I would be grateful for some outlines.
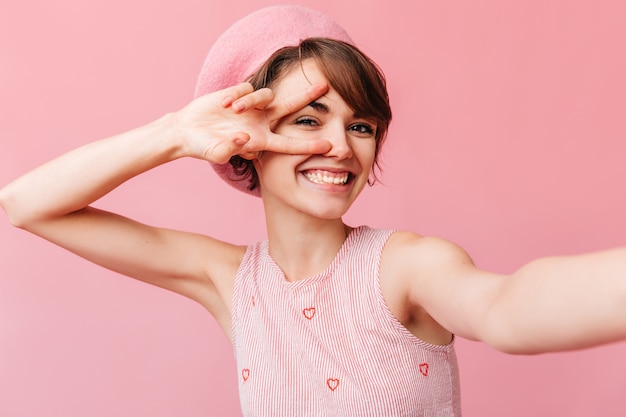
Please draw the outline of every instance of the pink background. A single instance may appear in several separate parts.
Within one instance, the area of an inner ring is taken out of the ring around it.
[[[347,217],[348,223],[405,229],[442,236],[463,245],[481,267],[501,272],[511,272],[526,261],[543,255],[575,253],[624,244],[626,229],[626,125],[624,117],[626,106],[626,7],[622,1],[444,1],[322,0],[298,2],[331,14],[384,69],[388,77],[395,118],[384,155],[384,185],[368,189]],[[0,226],[0,415],[9,417],[132,416],[240,416],[233,357],[229,345],[210,315],[193,302],[96,267],[1,221]],[[0,184],[73,147],[141,124],[184,105],[192,96],[196,74],[211,43],[234,20],[271,1],[127,0],[87,1],[80,0],[28,1],[0,3]],[[458,342],[465,416],[623,416],[626,412],[626,343],[579,352],[525,357],[506,356],[475,342]],[[173,163],[136,178],[98,204],[148,223],[203,232],[241,244],[264,237],[264,224],[259,201],[235,192],[218,181],[205,162],[189,160]]]

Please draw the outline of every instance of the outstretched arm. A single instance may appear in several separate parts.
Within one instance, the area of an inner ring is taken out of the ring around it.
[[[578,349],[626,339],[626,247],[582,255],[544,258],[531,262],[508,276],[486,272],[478,269],[464,251],[452,243],[436,238],[422,238],[407,234],[400,237],[402,258],[410,260],[402,275],[411,305],[423,308],[444,328],[465,338],[484,341],[497,349],[507,352],[528,354]]]

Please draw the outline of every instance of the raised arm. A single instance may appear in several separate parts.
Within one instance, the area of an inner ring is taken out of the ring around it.
[[[232,155],[241,154],[253,155],[260,150],[272,150],[289,153],[316,153],[325,151],[328,145],[324,141],[296,140],[273,134],[269,129],[273,121],[307,104],[325,91],[326,86],[318,85],[281,103],[272,103],[273,96],[270,90],[265,89],[254,92],[249,84],[245,83],[197,99],[181,110],[164,116],[157,121],[117,136],[91,143],[68,153],[35,169],[0,190],[0,203],[14,225],[26,228],[45,219],[54,218],[82,209],[129,179],[161,164],[183,157],[192,157],[225,164]]]
[[[177,158],[193,157],[223,164],[234,154],[253,155],[260,150],[269,149],[292,153],[313,153],[326,151],[327,143],[286,138],[273,134],[270,129],[272,122],[297,108],[304,106],[325,92],[326,86],[319,85],[279,103],[273,102],[273,93],[266,89],[253,92],[250,84],[243,84],[196,99],[184,108],[134,130],[85,145],[35,169],[0,190],[0,204],[13,224],[38,235],[102,266],[185,295],[210,307],[221,290],[213,277],[232,275],[243,249],[204,236],[150,227],[115,214],[89,207],[92,203],[134,176]]]
[[[422,308],[445,329],[465,338],[483,341],[499,350],[511,353],[530,354],[579,349],[626,339],[626,248],[621,248],[573,256],[542,258],[529,263],[510,275],[503,275],[486,272],[476,268],[467,254],[457,246],[444,240],[435,238],[422,238],[409,234],[400,235],[393,246],[397,249],[393,254],[404,266],[400,275],[409,301],[413,308]]]

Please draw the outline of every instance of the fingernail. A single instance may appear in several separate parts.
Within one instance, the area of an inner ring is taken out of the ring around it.
[[[232,101],[232,97],[230,96],[228,96],[223,99],[221,104],[222,104],[223,107],[226,108],[231,105]]]
[[[232,108],[237,112],[241,112],[245,110],[246,107],[244,102],[238,101],[236,101],[236,102],[232,104]]]

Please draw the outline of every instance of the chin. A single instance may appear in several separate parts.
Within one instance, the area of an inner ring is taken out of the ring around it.
[[[329,220],[334,220],[341,219],[348,211],[351,205],[341,204],[335,205],[326,203],[324,204],[320,204],[313,207],[309,204],[306,211],[309,215],[316,217],[320,219]]]

